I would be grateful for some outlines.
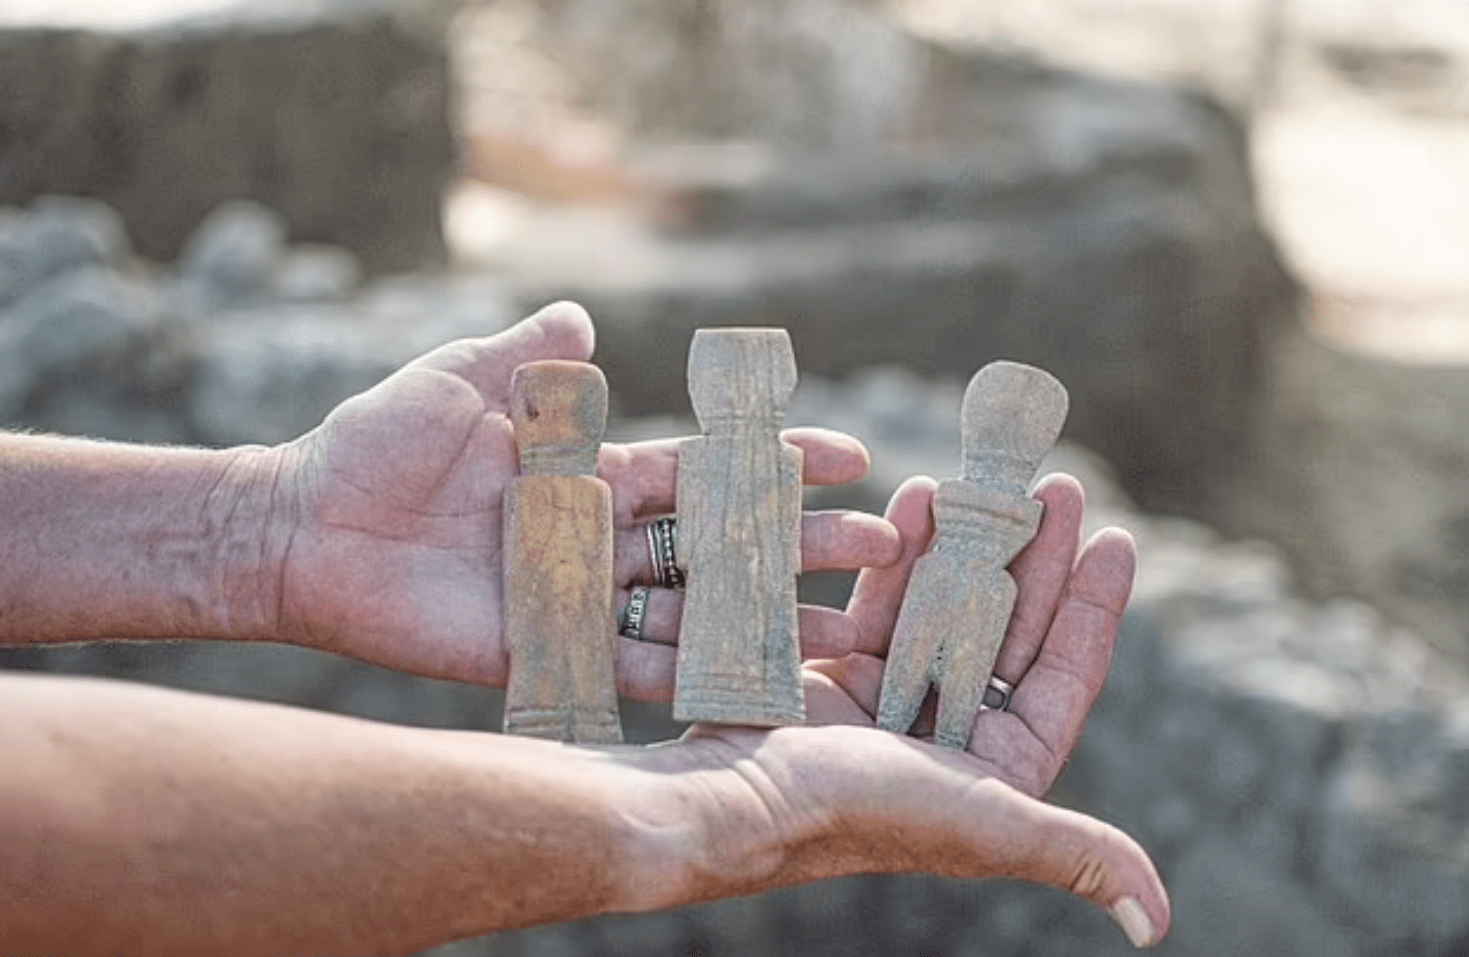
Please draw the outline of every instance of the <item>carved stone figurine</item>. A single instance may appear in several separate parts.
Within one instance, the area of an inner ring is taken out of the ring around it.
[[[693,408],[705,434],[685,441],[681,449],[677,493],[679,549],[687,583],[678,655],[674,717],[679,720],[772,726],[804,722],[795,580],[800,568],[801,452],[779,439],[785,410],[798,376],[788,335],[781,329],[703,329],[696,332],[689,352],[688,379]]]
[[[1017,587],[1005,569],[1035,534],[1043,507],[1026,492],[1042,459],[1057,439],[1068,410],[1066,389],[1048,373],[1026,365],[1005,361],[990,363],[973,376],[966,391],[961,412],[962,477],[940,482],[934,500],[935,536],[930,550],[915,564],[894,632],[879,701],[878,726],[905,733],[914,721],[931,684],[938,689],[936,743],[953,748],[965,749],[1013,609]]]
[[[504,725],[506,732],[585,743],[619,743],[622,739],[615,686],[616,626],[613,613],[613,525],[610,487],[594,474],[607,413],[607,387],[601,370],[587,363],[552,360],[528,363],[515,370],[511,386],[511,415],[522,475],[511,482],[504,498],[506,640],[510,655]]]

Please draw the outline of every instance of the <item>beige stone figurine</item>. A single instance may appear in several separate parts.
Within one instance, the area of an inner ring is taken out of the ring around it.
[[[1026,493],[1041,461],[1060,433],[1068,408],[1067,390],[1047,372],[1026,365],[1002,361],[987,365],[970,380],[961,408],[962,476],[941,482],[934,497],[935,536],[930,550],[915,564],[894,632],[883,681],[878,714],[879,727],[901,733],[909,731],[931,684],[938,689],[937,744],[964,749],[992,676],[992,670],[1014,606],[1017,587],[1005,569],[1035,534],[1043,507]]]

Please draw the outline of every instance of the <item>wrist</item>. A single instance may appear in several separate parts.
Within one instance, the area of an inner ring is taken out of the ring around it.
[[[626,862],[621,909],[640,912],[759,892],[827,875],[806,872],[804,847],[820,841],[824,823],[798,813],[785,801],[783,786],[744,744],[764,739],[765,731],[722,729],[718,738],[692,734],[679,741],[644,749],[628,756],[637,771],[615,805],[622,824]]]
[[[197,570],[210,607],[205,624],[215,637],[237,640],[287,640],[281,618],[283,573],[296,525],[293,479],[289,472],[290,446],[242,447],[215,452],[210,471],[214,474],[197,506],[203,540]]]
[[[278,636],[280,573],[290,536],[282,465],[285,449],[248,446],[218,450],[180,449],[144,449],[136,467],[119,459],[115,467],[134,473],[136,500],[112,502],[109,526],[116,532],[110,559],[132,565],[112,603],[118,609],[116,630],[91,637],[196,638],[231,640],[275,640]],[[105,551],[99,557],[104,567],[110,554]]]

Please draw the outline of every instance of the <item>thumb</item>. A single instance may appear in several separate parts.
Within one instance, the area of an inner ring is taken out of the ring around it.
[[[1106,910],[1136,947],[1145,947],[1157,943],[1166,933],[1172,918],[1167,893],[1150,858],[1137,842],[1120,830],[1095,818],[1036,800],[993,778],[973,784],[974,800],[965,802],[966,824],[974,826],[994,870],[1016,878],[1049,885],[1084,898]]]
[[[548,359],[588,361],[594,349],[595,333],[590,317],[581,305],[562,300],[547,306],[496,335],[450,343],[419,359],[413,364],[458,375],[476,388],[487,405],[502,408],[508,406],[510,379],[515,369],[524,363]]]

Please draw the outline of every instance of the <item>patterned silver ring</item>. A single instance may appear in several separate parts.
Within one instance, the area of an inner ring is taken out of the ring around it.
[[[645,585],[632,590],[627,604],[620,615],[618,633],[623,636],[639,641],[644,641],[643,630],[651,589]]]
[[[1014,689],[1013,685],[997,676],[991,675],[986,685],[980,706],[981,710],[991,710],[1008,711]]]
[[[679,589],[684,588],[685,576],[677,564],[676,549],[676,520],[671,517],[664,517],[652,521],[646,526],[646,530],[655,582],[661,587]]]

